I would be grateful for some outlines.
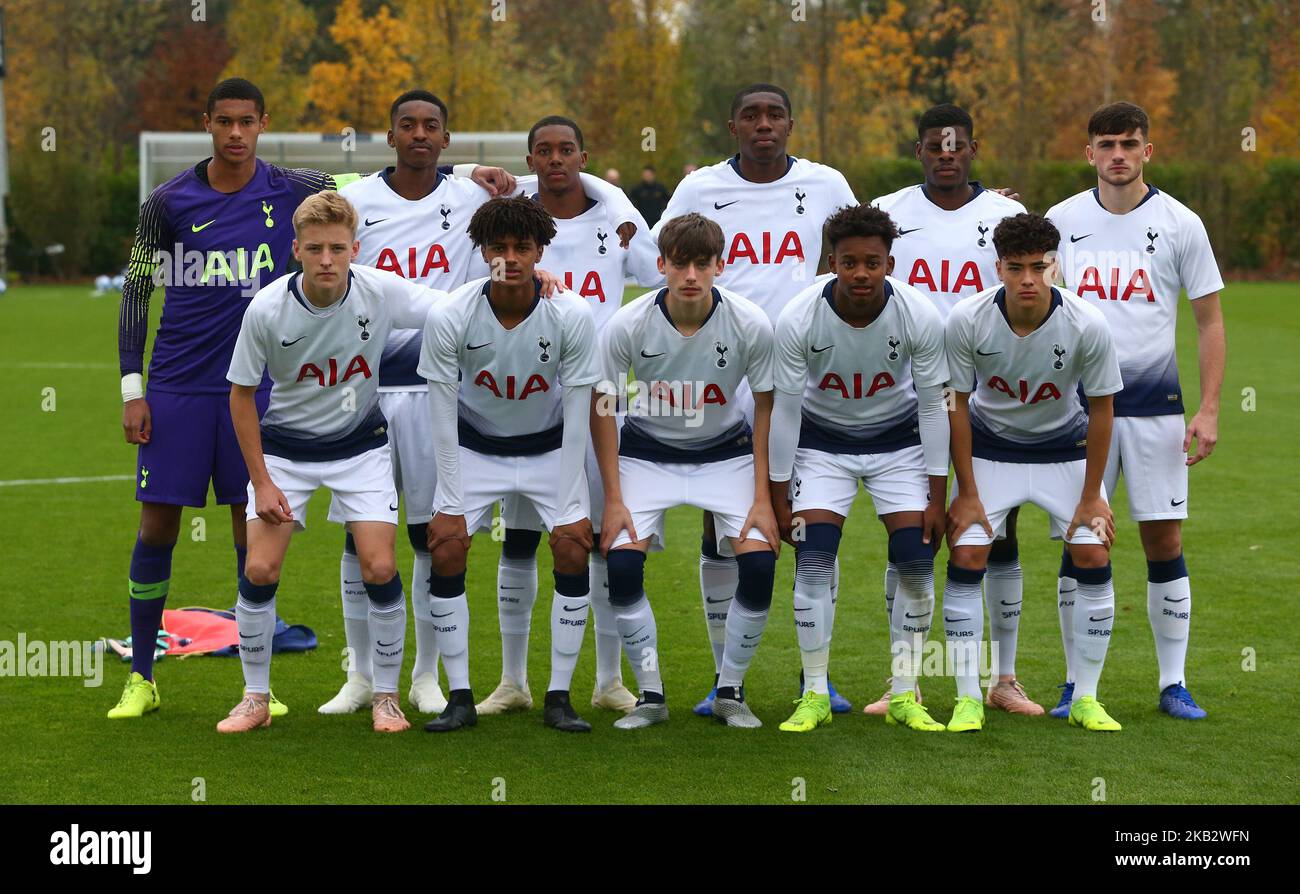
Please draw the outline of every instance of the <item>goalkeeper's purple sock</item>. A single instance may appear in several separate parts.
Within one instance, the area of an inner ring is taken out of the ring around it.
[[[137,537],[130,564],[129,583],[132,650],[132,671],[140,673],[146,680],[153,680],[154,648],[159,629],[162,625],[163,615],[169,584],[173,544],[162,546],[150,546]]]

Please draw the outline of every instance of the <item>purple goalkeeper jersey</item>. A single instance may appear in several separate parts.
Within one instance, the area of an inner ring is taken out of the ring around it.
[[[150,295],[156,283],[164,285],[164,306],[150,361],[148,388],[188,394],[226,394],[231,387],[226,377],[244,313],[257,289],[289,271],[292,265],[293,215],[302,199],[319,191],[336,188],[332,175],[309,169],[285,169],[256,159],[254,177],[236,193],[220,193],[208,184],[206,159],[153,190],[142,206],[136,240],[130,256],[119,322],[119,356],[121,373],[142,372]]]

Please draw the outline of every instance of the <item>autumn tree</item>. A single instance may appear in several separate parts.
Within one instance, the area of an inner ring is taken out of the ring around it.
[[[521,38],[519,25],[508,6],[498,12],[482,0],[441,0],[437,4],[421,0],[402,0],[397,8],[402,27],[408,34],[420,35],[420,41],[408,41],[403,50],[415,78],[410,86],[420,86],[437,94],[449,106],[449,127],[454,131],[526,129],[540,114],[537,103],[548,92],[524,72],[526,59],[534,52],[531,40]]]
[[[680,48],[673,35],[671,4],[662,0],[615,0],[610,5],[614,23],[598,53],[603,64],[589,68],[578,91],[579,112],[590,149],[604,161],[633,171],[648,163],[666,171],[679,170],[685,158],[684,141],[691,96],[680,61]]]
[[[185,131],[199,129],[207,97],[221,76],[231,56],[223,24],[203,19],[195,20],[190,6],[174,6],[148,60],[139,90],[138,125],[141,130],[164,131]]]
[[[307,58],[318,28],[317,19],[300,0],[277,0],[271,3],[260,0],[235,0],[226,21],[227,40],[232,54],[220,77],[242,77],[257,85],[263,93],[272,128],[284,131],[298,130],[307,123]]]
[[[345,52],[342,62],[319,62],[311,66],[307,88],[310,120],[324,130],[335,131],[350,126],[359,131],[386,130],[388,125],[388,111],[393,99],[411,84],[413,69],[406,57],[411,36],[400,21],[393,17],[387,5],[380,6],[374,15],[363,15],[360,0],[341,0],[329,32],[334,41]]]

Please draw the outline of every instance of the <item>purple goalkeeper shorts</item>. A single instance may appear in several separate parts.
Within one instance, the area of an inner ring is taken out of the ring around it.
[[[218,504],[241,504],[246,502],[249,477],[237,440],[230,415],[228,394],[184,394],[153,390],[146,393],[152,420],[151,441],[138,449],[136,500],[143,502],[205,507],[210,481]],[[256,391],[256,402],[259,418],[265,413],[269,400],[269,389]]]

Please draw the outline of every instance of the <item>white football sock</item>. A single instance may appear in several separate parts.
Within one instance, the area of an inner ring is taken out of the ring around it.
[[[640,693],[653,692],[662,695],[663,687],[659,666],[659,658],[657,646],[657,629],[653,612],[643,592],[637,602],[630,606],[617,606],[617,623],[625,653],[636,677]]]
[[[980,583],[954,581],[950,574],[946,581],[942,607],[947,649],[955,664],[957,693],[959,697],[966,696],[981,699],[978,655],[983,634],[983,609]]]
[[[527,559],[512,559],[501,556],[498,565],[498,610],[502,641],[502,674],[523,688],[528,689],[527,659],[531,617],[537,593],[537,564],[534,556]]]
[[[890,629],[893,642],[891,649],[893,657],[893,692],[902,693],[915,688],[923,656],[922,647],[931,628],[935,603],[933,562],[919,562],[916,567],[906,564],[898,571],[898,584],[890,621]]]
[[[357,673],[368,681],[372,680],[371,647],[368,621],[369,599],[364,585],[358,556],[345,551],[340,562],[340,580],[345,637],[351,672]]]
[[[726,629],[726,645],[717,687],[739,687],[743,685],[746,673],[760,643],[769,612],[765,609],[760,611],[751,610],[736,600],[728,613]]]
[[[701,555],[699,561],[699,573],[703,607],[715,664],[715,673],[720,672],[726,638],[725,633],[729,609],[739,583],[738,565],[734,559],[715,559]]]
[[[369,608],[369,626],[372,645],[373,688],[374,692],[389,693],[397,692],[401,668],[404,656],[404,645],[407,617],[405,594],[401,594],[400,600],[391,605],[377,606],[372,602]]]
[[[824,614],[826,630],[826,641],[828,649],[833,638],[833,632],[838,600],[838,590],[840,582],[840,566],[837,554],[833,563],[830,587],[830,598],[828,610]]]
[[[1018,641],[1018,632],[1023,600],[1023,573],[1018,559],[1008,562],[989,561],[984,582],[986,601],[988,607],[990,647],[993,659],[992,674],[996,677],[1003,675],[1015,677],[1015,663]]]
[[[887,622],[890,626],[891,637],[890,641],[891,651],[893,643],[897,641],[893,627],[893,612],[898,584],[898,574],[897,567],[892,561],[887,561],[884,578],[884,590]],[[892,661],[891,663],[891,677],[892,675]],[[891,692],[893,691],[891,679]]]
[[[259,604],[247,603],[241,595],[236,602],[236,615],[237,627],[240,638],[239,653],[247,692],[263,694],[269,693],[269,674],[276,615],[276,601],[274,596],[267,602]]]
[[[468,645],[469,612],[465,593],[452,597],[431,597],[430,617],[435,629],[436,642],[448,679],[449,690],[470,689]]]
[[[796,564],[793,598],[794,619],[804,675],[804,690],[820,694],[829,694],[827,669],[830,649],[827,618],[831,611],[831,582],[833,575],[833,557],[826,552],[808,550],[801,555]]]
[[[1077,650],[1076,658],[1074,700],[1087,696],[1096,696],[1099,682],[1111,636],[1115,611],[1113,581],[1108,578],[1103,584],[1088,584],[1078,580],[1074,618],[1074,627]]]
[[[1173,684],[1185,685],[1185,661],[1189,635],[1191,606],[1190,583],[1188,576],[1171,581],[1158,583],[1148,581],[1148,616],[1155,642],[1160,674],[1159,685],[1161,691]]]
[[[588,594],[577,596],[565,596],[557,592],[553,595],[551,611],[551,674],[547,691],[568,691],[580,652],[586,627],[591,601]]]
[[[609,600],[607,564],[605,558],[594,552],[589,561],[591,612],[594,619],[596,655],[596,688],[601,689],[613,684],[621,679],[622,644],[618,631],[616,611]]]
[[[1074,610],[1077,594],[1077,582],[1073,577],[1061,576],[1058,580],[1058,617],[1066,665],[1066,683],[1073,683],[1075,678],[1074,669],[1077,665],[1077,650],[1074,633]]]
[[[431,555],[426,551],[416,550],[411,580],[411,613],[414,619],[416,655],[411,675],[412,681],[427,673],[437,674],[439,657],[433,624],[429,614],[431,597],[428,589],[431,570]]]

